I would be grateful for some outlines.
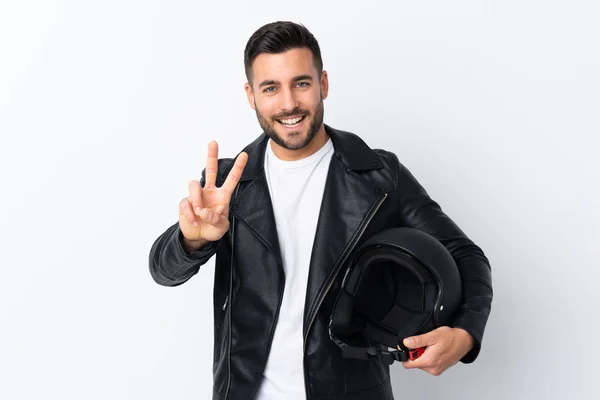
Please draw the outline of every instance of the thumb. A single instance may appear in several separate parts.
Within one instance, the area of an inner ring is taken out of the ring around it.
[[[201,211],[200,216],[202,220],[212,225],[216,225],[219,221],[220,220],[219,215],[218,213],[214,212],[207,208],[203,208]]]
[[[409,337],[403,340],[403,343],[407,348],[412,349],[429,346],[435,344],[435,338],[433,332],[429,332],[424,334],[415,336]]]

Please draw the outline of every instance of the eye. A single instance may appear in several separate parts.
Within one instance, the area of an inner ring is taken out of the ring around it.
[[[309,83],[307,82],[300,82],[299,81],[298,86],[303,87],[308,87],[309,85]]]
[[[268,87],[262,92],[273,92],[276,88],[274,87]]]

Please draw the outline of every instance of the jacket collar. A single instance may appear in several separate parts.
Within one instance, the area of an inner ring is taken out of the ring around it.
[[[334,148],[334,155],[340,159],[340,160],[348,170],[359,171],[378,169],[383,168],[378,156],[360,137],[353,133],[335,129],[325,124],[325,129],[332,141]],[[248,154],[248,160],[240,181],[254,180],[258,177],[264,166],[264,158],[268,137],[264,132],[242,150]],[[221,179],[224,181],[235,161],[234,159],[221,175]]]

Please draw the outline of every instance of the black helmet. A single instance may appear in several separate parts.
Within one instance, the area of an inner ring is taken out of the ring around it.
[[[352,257],[343,280],[342,286],[334,305],[329,325],[329,337],[342,349],[343,357],[365,359],[380,357],[388,363],[418,358],[424,349],[414,349],[409,352],[402,342],[407,337],[425,333],[441,326],[448,325],[460,305],[461,295],[461,279],[456,263],[447,249],[434,237],[418,229],[401,227],[385,230],[367,239],[356,251]]]

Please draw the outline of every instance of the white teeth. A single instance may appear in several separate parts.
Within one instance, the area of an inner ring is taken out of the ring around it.
[[[304,117],[297,117],[297,118],[282,120],[279,121],[282,123],[288,125],[293,125],[298,123]]]

